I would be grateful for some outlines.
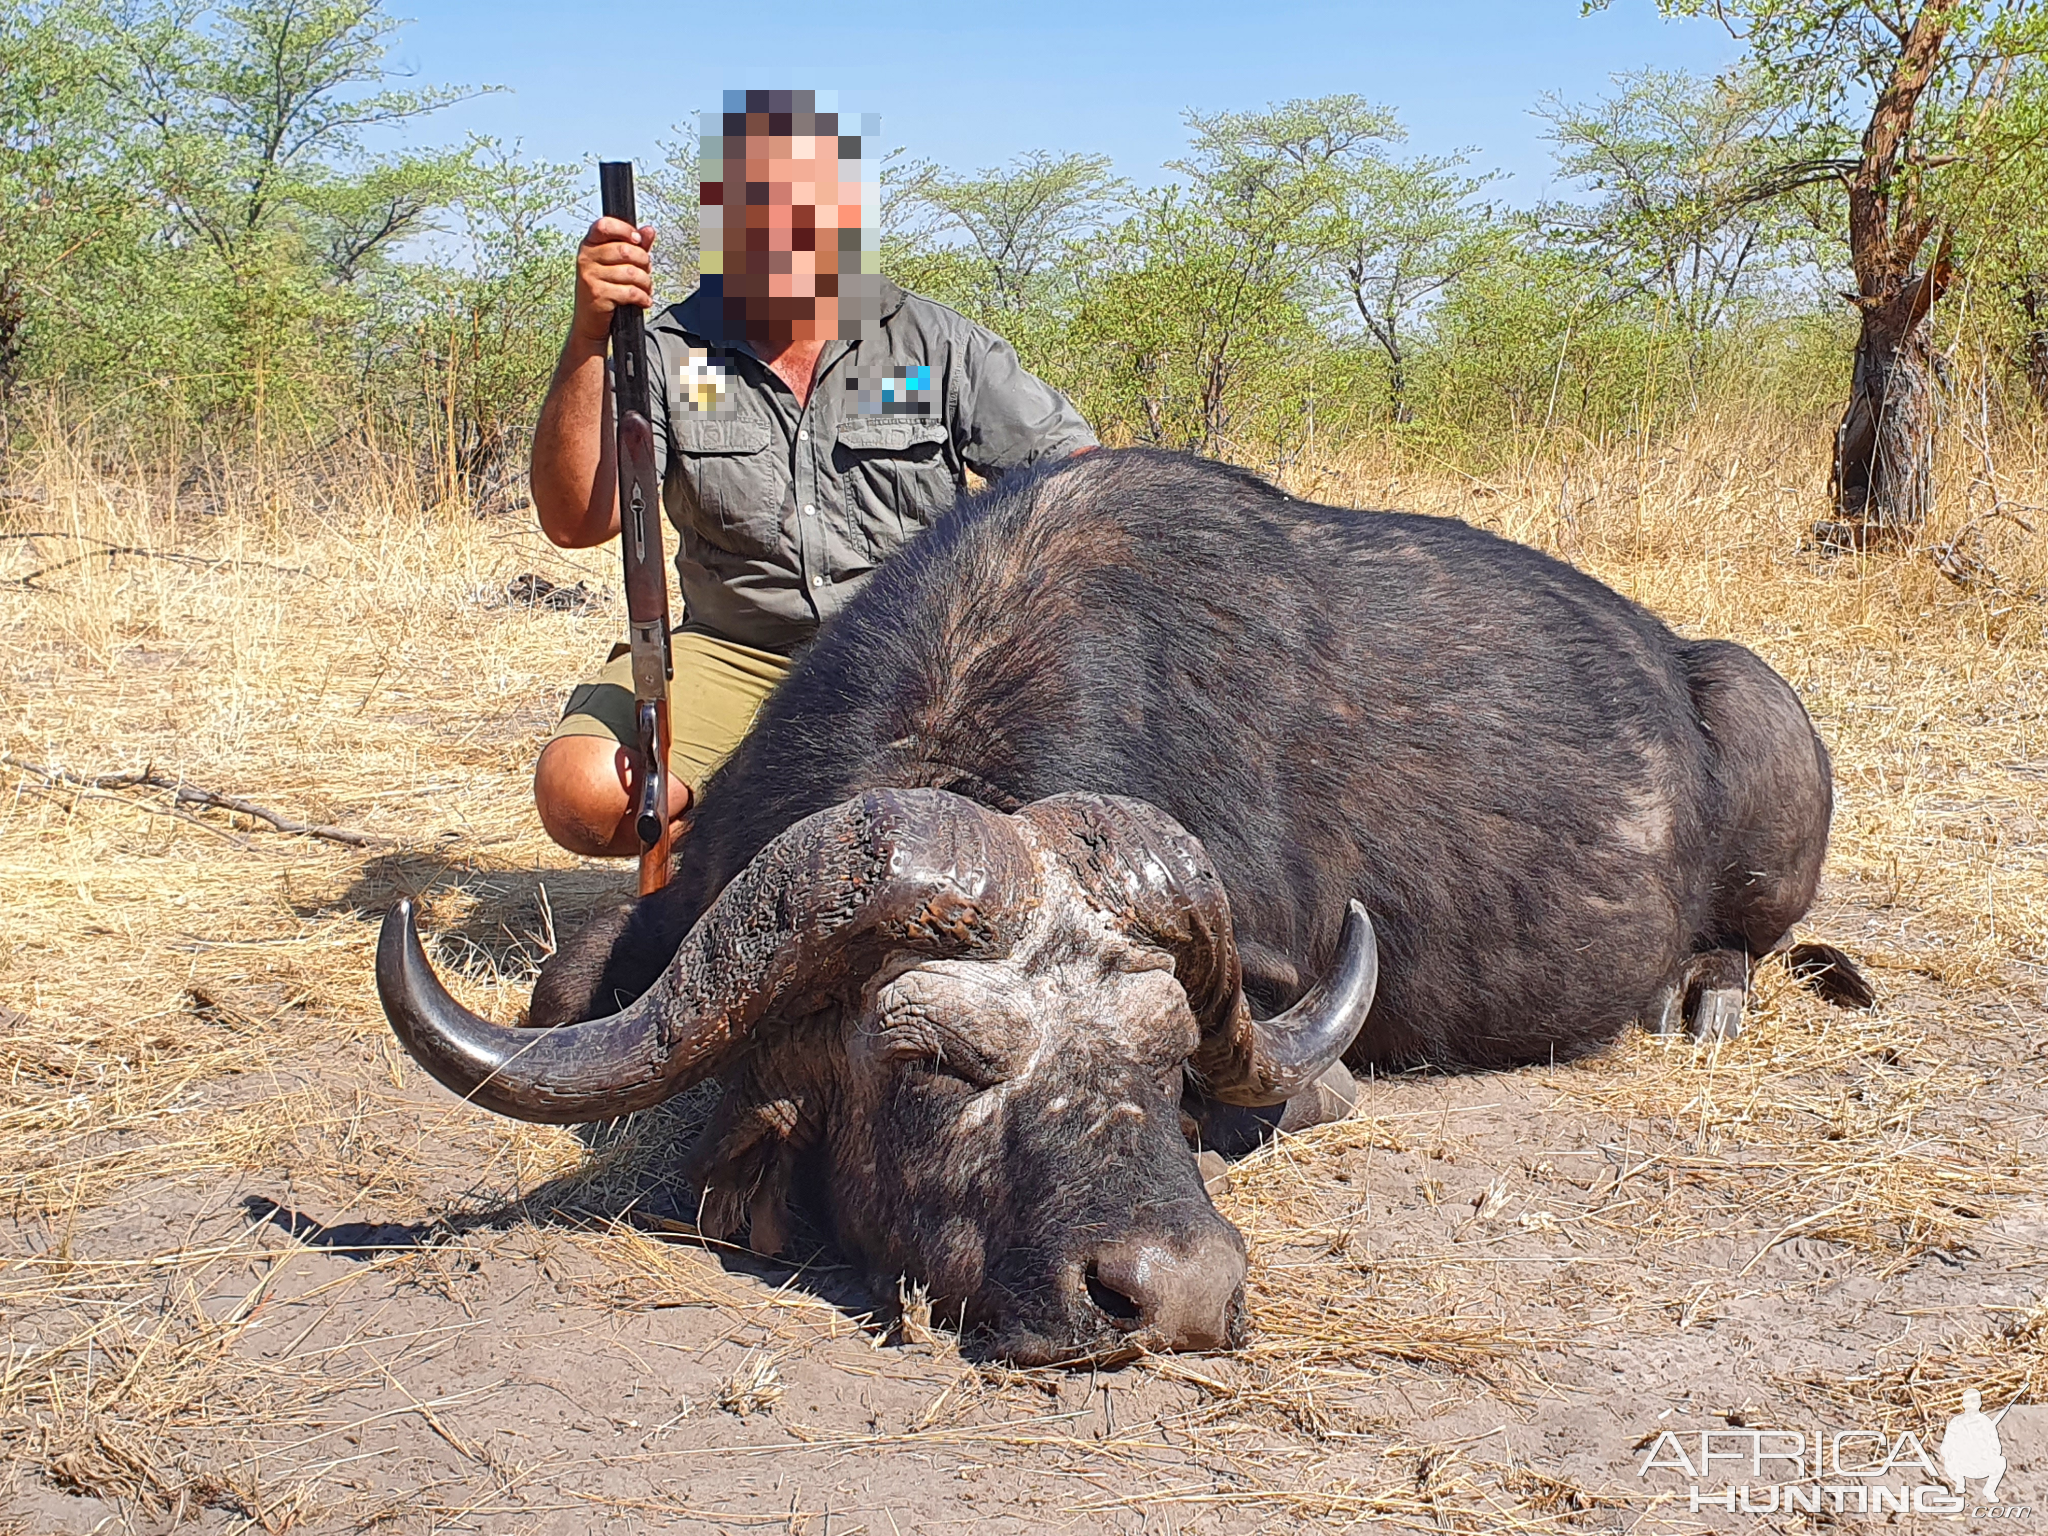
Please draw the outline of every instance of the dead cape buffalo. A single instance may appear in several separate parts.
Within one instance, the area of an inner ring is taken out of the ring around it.
[[[814,1195],[839,1246],[888,1295],[908,1276],[997,1354],[1032,1363],[1231,1345],[1244,1334],[1244,1244],[1208,1201],[1189,1142],[1222,1106],[1276,1106],[1310,1122],[1348,1102],[1348,1065],[1482,1067],[1573,1057],[1631,1025],[1733,1029],[1753,959],[1784,945],[1816,892],[1832,804],[1829,760],[1791,688],[1747,649],[1679,638],[1642,608],[1555,559],[1450,520],[1305,504],[1243,471],[1158,451],[1085,456],[965,502],[887,565],[804,655],[706,793],[671,887],[591,925],[541,976],[525,1029],[492,1025],[459,1008],[433,977],[405,903],[387,918],[377,960],[380,996],[402,1042],[438,1081],[482,1106],[531,1121],[590,1122],[648,1107],[716,1074],[724,1097],[690,1156],[704,1228],[778,1250],[793,1191]],[[1840,953],[1802,945],[1794,957],[1842,1001],[1866,998]]]

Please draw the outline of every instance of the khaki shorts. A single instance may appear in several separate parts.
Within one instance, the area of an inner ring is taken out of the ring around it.
[[[673,675],[669,694],[671,734],[670,771],[688,784],[695,799],[714,770],[732,753],[751,726],[762,703],[791,667],[790,658],[734,642],[687,626],[672,634]],[[562,718],[549,740],[575,735],[608,738],[630,748],[636,743],[636,716],[629,649],[618,644],[605,665],[594,677],[577,685],[570,694]]]

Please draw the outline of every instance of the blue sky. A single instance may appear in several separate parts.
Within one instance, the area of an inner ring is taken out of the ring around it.
[[[1546,90],[1582,100],[1602,94],[1612,73],[1651,65],[1711,73],[1734,61],[1739,50],[1716,24],[1662,22],[1652,0],[1617,0],[1609,11],[1582,18],[1575,0],[1418,0],[1414,3],[1232,5],[1203,0],[1164,4],[1077,0],[909,5],[781,3],[692,7],[605,7],[632,29],[603,33],[583,7],[530,0],[393,0],[392,11],[415,19],[401,34],[392,59],[425,82],[504,85],[508,91],[439,113],[413,131],[424,142],[481,132],[521,141],[527,153],[572,162],[590,156],[652,158],[655,141],[734,85],[837,88],[843,110],[881,112],[885,143],[963,171],[1002,162],[1029,149],[1109,153],[1121,174],[1150,183],[1183,147],[1182,110],[1251,109],[1270,101],[1348,91],[1395,108],[1410,131],[1409,148],[1434,154],[1470,147],[1479,166],[1510,172],[1509,197],[1527,203],[1550,193],[1548,152],[1529,110]]]

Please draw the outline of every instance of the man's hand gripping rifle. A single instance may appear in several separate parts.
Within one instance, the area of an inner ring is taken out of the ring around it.
[[[627,599],[639,773],[635,824],[641,844],[638,888],[643,896],[663,887],[669,878],[673,836],[668,815],[669,681],[672,674],[667,587],[661,536],[660,472],[654,458],[642,310],[622,303],[614,309],[611,324],[612,377],[620,525]],[[602,213],[638,227],[633,171],[631,162],[600,162]]]

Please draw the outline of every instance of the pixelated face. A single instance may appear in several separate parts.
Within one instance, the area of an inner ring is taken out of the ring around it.
[[[729,207],[722,231],[728,279],[738,270],[763,272],[771,296],[807,296],[819,293],[818,275],[835,276],[841,271],[841,233],[851,232],[856,261],[863,222],[862,192],[857,161],[842,167],[836,136],[784,137],[751,135],[742,141],[745,202],[738,208]]]
[[[861,334],[865,286],[858,280],[874,268],[866,215],[873,200],[863,174],[862,140],[879,126],[864,124],[864,134],[841,134],[838,113],[818,108],[816,92],[727,92],[727,110],[716,118],[707,114],[700,142],[703,160],[701,252],[703,272],[722,277],[730,330],[734,324],[752,341],[780,341]]]

